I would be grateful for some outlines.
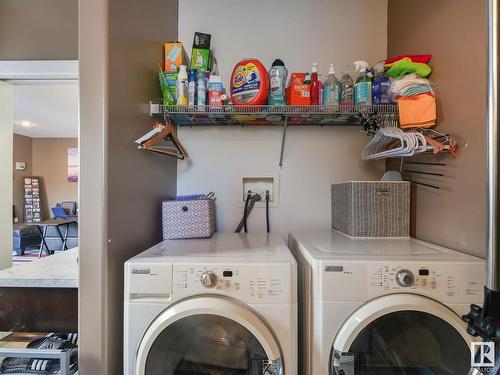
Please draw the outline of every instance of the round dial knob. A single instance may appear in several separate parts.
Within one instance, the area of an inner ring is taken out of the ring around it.
[[[414,276],[412,272],[408,270],[404,269],[399,271],[396,275],[396,280],[398,284],[402,287],[411,287],[414,283]]]
[[[216,286],[217,284],[217,276],[214,272],[210,271],[206,271],[208,272],[204,272],[201,277],[201,281],[202,285],[206,288],[212,288]]]

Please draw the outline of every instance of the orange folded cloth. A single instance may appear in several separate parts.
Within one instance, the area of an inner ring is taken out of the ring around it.
[[[429,93],[425,93],[414,96],[406,97],[399,97],[398,100],[400,123],[401,128],[420,127],[425,128],[433,126],[436,124],[436,101],[434,96]]]

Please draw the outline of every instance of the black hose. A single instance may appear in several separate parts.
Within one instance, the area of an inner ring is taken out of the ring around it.
[[[246,219],[250,214],[254,206],[257,201],[261,200],[261,198],[260,194],[254,194],[251,199],[248,205],[247,212],[241,220],[235,231],[235,233],[240,233],[243,227],[244,223],[244,219]]]
[[[247,233],[247,224],[248,210],[248,206],[251,199],[252,198],[251,191],[248,191],[246,200],[245,201],[244,211],[243,216],[243,224],[244,232]]]
[[[266,201],[266,221],[267,233],[270,233],[270,228],[269,211],[269,205],[270,195],[268,190],[267,189],[265,197]]]

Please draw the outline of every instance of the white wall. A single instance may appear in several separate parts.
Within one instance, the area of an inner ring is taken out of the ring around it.
[[[190,154],[189,161],[178,161],[178,194],[211,191],[217,192],[217,223],[219,231],[233,231],[239,221],[243,210],[238,207],[238,177],[246,173],[280,173],[280,206],[271,210],[272,230],[281,233],[299,229],[327,229],[330,225],[330,184],[336,182],[354,179],[366,180],[379,178],[383,170],[382,164],[366,165],[360,158],[362,148],[369,139],[356,128],[290,128],[287,136],[284,165],[281,170],[278,165],[281,137],[281,128],[181,128],[178,135]],[[217,58],[225,86],[234,65],[244,57],[257,57],[268,67],[275,58],[282,58],[290,72],[309,71],[313,62],[318,62],[321,72],[326,72],[329,62],[334,63],[338,70],[358,59],[364,59],[373,64],[386,57],[387,43],[387,0],[282,0],[254,1],[249,5],[241,0],[220,0],[209,2],[202,0],[181,0],[179,4],[179,38],[190,52],[194,31],[212,33],[212,48]],[[249,222],[250,231],[265,230],[264,210],[255,208]]]
[[[13,199],[12,191],[13,179],[13,170],[12,166],[13,152],[13,94],[11,86],[0,81],[0,270],[11,267],[12,263],[12,233],[13,213],[12,209]]]

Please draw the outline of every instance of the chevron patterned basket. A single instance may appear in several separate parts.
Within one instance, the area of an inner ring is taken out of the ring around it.
[[[196,200],[174,200],[162,202],[162,220],[163,240],[172,239],[208,238],[215,232],[215,202],[211,199],[198,199]]]

